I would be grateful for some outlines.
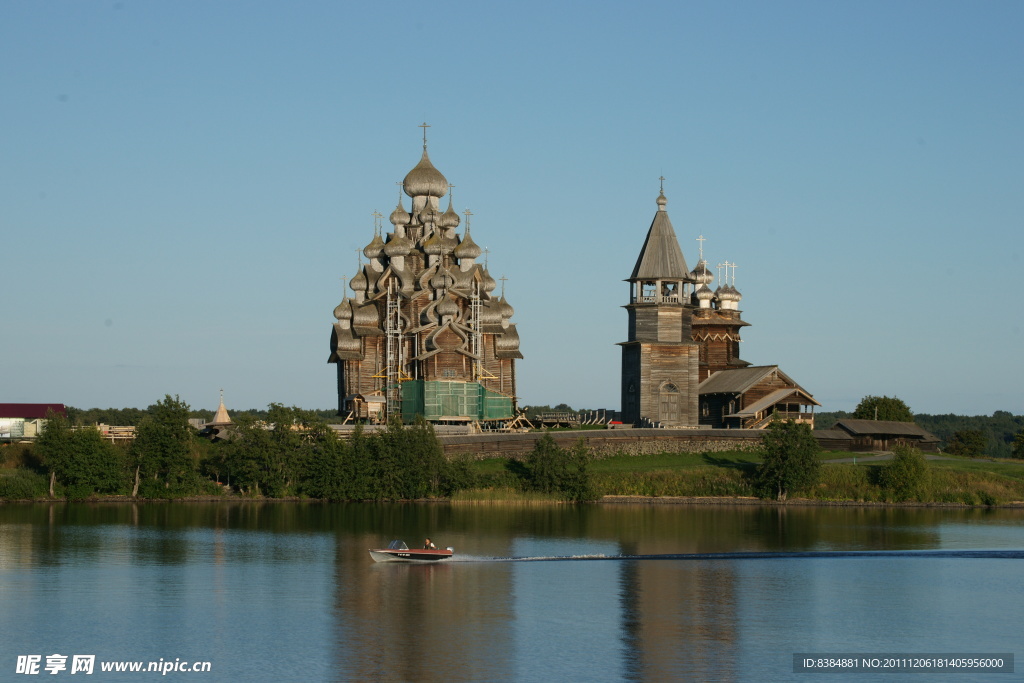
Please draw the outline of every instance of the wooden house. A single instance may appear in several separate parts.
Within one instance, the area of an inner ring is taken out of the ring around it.
[[[926,452],[937,452],[940,443],[939,439],[915,423],[911,422],[853,419],[844,419],[836,422],[832,431],[846,432],[854,441],[856,448],[864,450],[889,450],[898,445],[912,446]]]
[[[752,429],[764,428],[774,420],[793,420],[800,423],[808,423],[813,430],[814,417],[813,408],[821,405],[809,393],[776,366],[752,366],[744,368],[717,371],[699,385],[700,407],[700,424],[711,428]]]

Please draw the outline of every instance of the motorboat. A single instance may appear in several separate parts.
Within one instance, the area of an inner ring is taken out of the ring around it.
[[[394,539],[385,549],[372,549],[368,551],[375,562],[435,562],[450,559],[453,555],[453,548],[449,547],[442,549],[435,548],[423,549],[410,549],[404,541]]]

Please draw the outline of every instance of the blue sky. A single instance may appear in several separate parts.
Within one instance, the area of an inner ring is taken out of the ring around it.
[[[1024,191],[1024,4],[1017,2],[546,2],[124,2],[0,2],[0,277],[5,311],[0,346],[0,402],[63,402],[78,407],[144,407],[171,393],[200,408],[215,408],[221,387],[229,408],[265,407],[270,401],[319,409],[336,405],[334,367],[326,364],[333,309],[373,232],[373,212],[391,213],[400,181],[419,159],[422,121],[429,123],[430,158],[454,186],[455,207],[473,211],[473,239],[490,250],[490,272],[506,278],[525,357],[516,368],[521,403],[619,408],[619,343],[626,338],[626,282],[656,208],[659,176],[664,176],[670,216],[691,269],[702,233],[708,262],[734,261],[746,321],[742,357],[756,364],[778,364],[831,410],[851,410],[864,394],[897,395],[921,413],[1024,413],[1021,304]]]

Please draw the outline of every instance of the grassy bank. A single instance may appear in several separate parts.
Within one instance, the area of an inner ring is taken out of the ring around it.
[[[930,461],[921,483],[910,491],[896,492],[880,484],[882,462],[841,463],[832,461],[851,458],[849,452],[827,452],[822,454],[821,474],[818,483],[808,489],[792,492],[790,499],[854,502],[995,505],[1024,501],[1024,463],[979,461],[966,458]],[[753,475],[759,461],[757,453],[736,451],[716,453],[666,453],[632,456],[615,456],[592,461],[589,468],[594,486],[601,495],[656,497],[755,497]],[[454,500],[458,502],[500,502],[527,501],[526,494],[516,491],[514,477],[506,468],[506,459],[490,459],[473,463],[473,471],[479,478],[481,487],[460,493]],[[541,502],[532,494],[531,502]]]

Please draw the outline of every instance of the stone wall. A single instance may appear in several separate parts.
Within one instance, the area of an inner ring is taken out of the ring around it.
[[[554,431],[549,433],[560,448],[572,448],[581,437],[596,456],[603,457],[620,454],[629,455],[654,454],[664,452],[718,452],[736,450],[751,450],[759,446],[763,432],[752,431],[698,429],[618,429],[608,430]],[[520,434],[438,436],[448,455],[469,454],[478,459],[495,457],[520,458],[529,453],[543,433]]]

